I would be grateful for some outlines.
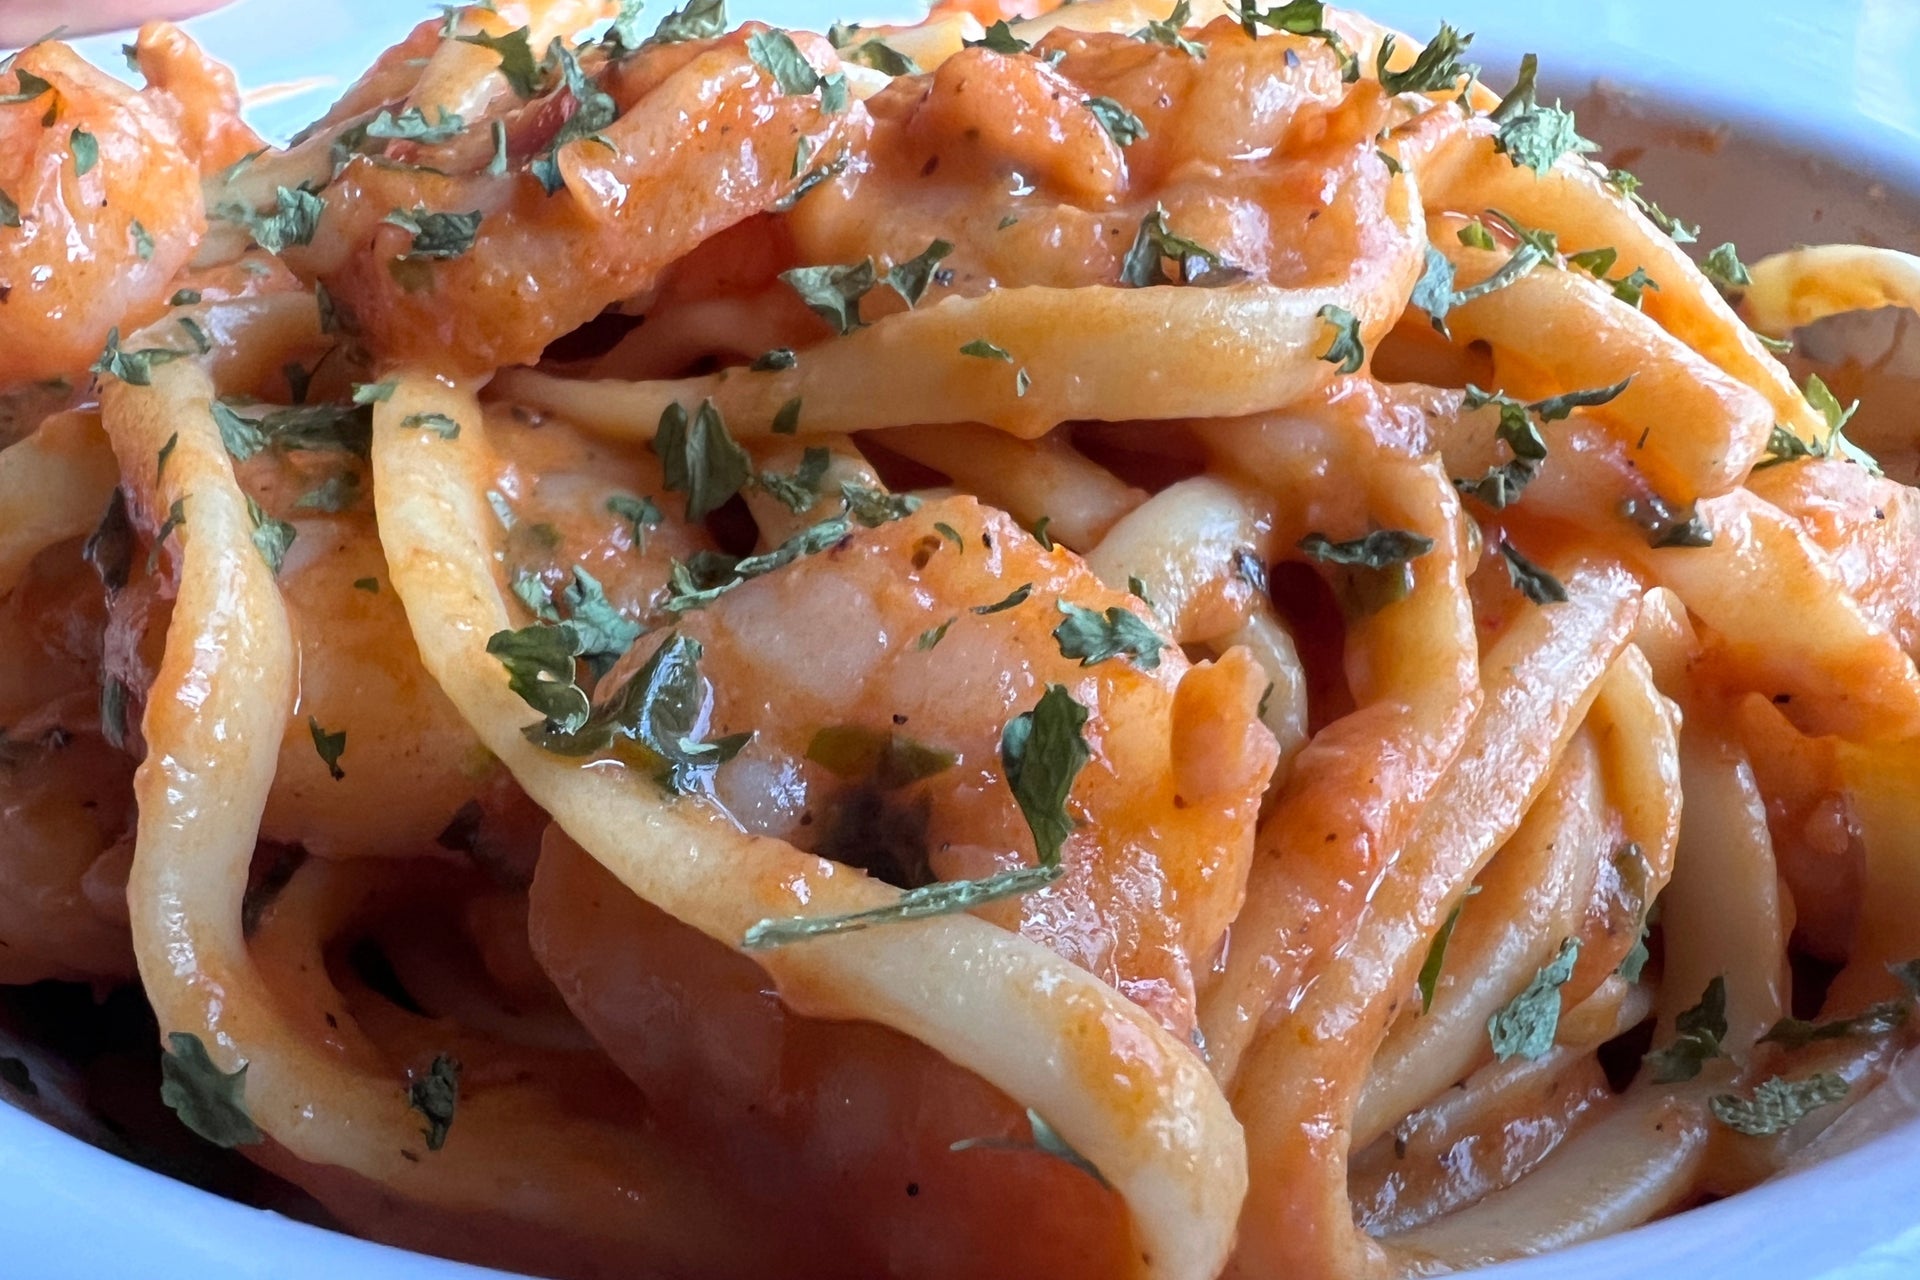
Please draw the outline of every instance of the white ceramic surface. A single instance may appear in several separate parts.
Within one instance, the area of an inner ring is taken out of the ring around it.
[[[1749,257],[1796,241],[1861,237],[1920,251],[1920,0],[1376,0],[1367,11],[1424,38],[1442,17],[1480,34],[1473,53],[1495,85],[1503,84],[1521,51],[1538,51],[1552,83],[1571,98],[1596,79],[1723,127],[1727,145],[1717,154],[1667,148],[1634,163],[1665,205],[1707,222],[1706,243],[1736,237]],[[0,1276],[40,1279],[262,1280],[456,1280],[500,1275],[372,1245],[228,1202],[111,1157],[10,1108],[0,1106]],[[1920,1276],[1920,1066],[1910,1062],[1829,1136],[1827,1159],[1746,1194],[1614,1238],[1479,1273],[1489,1280],[1611,1280],[1615,1277],[1684,1276],[1692,1280],[1889,1280]],[[245,0],[190,25],[211,51],[237,67],[244,85],[293,85],[295,90],[254,110],[259,128],[283,137],[313,115],[426,9],[383,0]],[[905,18],[915,0],[879,0],[866,11],[831,9],[832,0],[736,0],[736,15],[820,28],[833,18]],[[1754,165],[1767,137],[1823,160]],[[118,66],[118,36],[82,42],[101,65]],[[1600,137],[1617,145],[1621,123],[1613,120]]]

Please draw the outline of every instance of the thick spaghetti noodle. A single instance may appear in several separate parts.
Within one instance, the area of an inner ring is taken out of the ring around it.
[[[263,148],[239,121],[233,79],[164,23],[140,33],[137,93],[43,41],[0,75],[0,364],[12,433],[0,456],[1,981],[140,982],[163,1035],[163,1096],[192,1130],[301,1186],[351,1231],[550,1275],[1386,1277],[1462,1267],[1620,1229],[1756,1182],[1802,1151],[1908,1047],[1920,978],[1920,500],[1842,438],[1847,412],[1821,382],[1797,387],[1770,349],[1793,329],[1849,309],[1920,304],[1920,265],[1891,252],[1829,245],[1743,267],[1729,245],[1693,266],[1686,227],[1651,204],[1522,78],[1504,98],[1480,87],[1451,28],[1423,48],[1311,0],[1215,13],[1097,0],[1011,21],[989,0],[905,28],[735,29],[705,0],[642,28],[635,5],[501,0],[422,23],[288,149]]]

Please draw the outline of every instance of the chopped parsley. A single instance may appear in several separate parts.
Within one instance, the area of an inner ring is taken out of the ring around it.
[[[1168,227],[1166,210],[1158,206],[1143,219],[1132,244],[1123,260],[1121,278],[1125,284],[1135,287],[1175,284],[1202,284],[1225,283],[1240,277],[1238,272],[1226,266],[1216,253],[1194,241],[1173,233]],[[1166,259],[1178,263],[1177,275],[1169,276],[1163,266]]]
[[[569,624],[549,625],[537,624],[519,630],[497,632],[487,640],[486,652],[500,660],[507,673],[509,688],[544,718],[541,728],[550,733],[575,733],[584,725],[592,709],[586,694],[575,682],[575,660],[582,646],[578,631]]]
[[[657,505],[649,498],[617,493],[607,499],[605,507],[608,512],[620,518],[628,527],[634,548],[644,551],[649,530],[658,527],[664,518]]]
[[[1621,504],[1621,513],[1646,532],[1649,546],[1656,549],[1671,548],[1696,548],[1712,546],[1713,536],[1703,517],[1694,509],[1676,512],[1662,498],[1650,496],[1643,499],[1629,499]]]
[[[972,607],[971,612],[977,615],[988,615],[1012,609],[1025,602],[1032,594],[1034,584],[1026,583],[1017,587],[1004,598],[992,604]]]
[[[804,450],[801,462],[791,475],[762,471],[756,478],[757,486],[796,514],[806,512],[819,501],[822,481],[830,465],[831,455],[825,447],[810,446]]]
[[[1676,1015],[1674,1040],[1669,1046],[1644,1055],[1654,1082],[1664,1084],[1696,1079],[1707,1061],[1728,1056],[1723,1043],[1728,1031],[1726,1012],[1726,985],[1724,977],[1716,975],[1706,986],[1698,1003]]]
[[[186,523],[185,506],[185,497],[175,500],[170,506],[168,514],[156,532],[147,559],[147,572],[152,573],[157,565],[160,551],[170,536]]]
[[[1005,19],[996,21],[986,29],[981,40],[963,40],[963,46],[970,48],[981,47],[997,53],[1015,55],[1027,52],[1031,49],[1030,43],[1015,35]]]
[[[1443,23],[1434,38],[1426,44],[1415,60],[1407,69],[1397,72],[1388,70],[1396,40],[1393,34],[1385,35],[1376,58],[1376,74],[1381,85],[1389,94],[1414,93],[1453,93],[1461,78],[1476,69],[1461,64],[1459,55],[1472,43],[1472,36]]]
[[[1326,5],[1320,0],[1293,0],[1266,10],[1259,9],[1257,0],[1237,0],[1237,15],[1243,30],[1250,36],[1258,36],[1257,28],[1263,26],[1280,33],[1313,37],[1326,42],[1339,60],[1344,78],[1349,82],[1357,80],[1360,73],[1359,62],[1340,37],[1326,22]]]
[[[1877,1035],[1896,1029],[1905,1022],[1910,1012],[1907,1001],[1884,1001],[1870,1005],[1855,1015],[1819,1023],[1788,1017],[1776,1022],[1761,1038],[1762,1043],[1777,1043],[1790,1048],[1797,1048],[1813,1042]]]
[[[1639,194],[1640,180],[1628,171],[1618,168],[1607,171],[1606,182],[1637,208],[1656,226],[1677,243],[1691,243],[1697,239],[1700,228],[1673,217]]]
[[[1478,284],[1456,290],[1454,268],[1444,254],[1429,244],[1422,276],[1409,301],[1427,311],[1435,330],[1447,336],[1449,331],[1444,318],[1450,310],[1506,287],[1538,266],[1552,261],[1558,254],[1557,237],[1551,231],[1528,228],[1495,209],[1487,214],[1512,232],[1520,242],[1508,260]],[[1494,248],[1493,238],[1482,223],[1475,221],[1459,233],[1459,240],[1472,247]]]
[[[917,305],[935,279],[939,263],[953,252],[954,246],[945,240],[935,239],[918,255],[889,268],[885,278],[888,285],[905,300],[910,308]]]
[[[915,646],[917,651],[928,651],[936,647],[945,636],[958,617],[951,617],[936,627],[921,633],[916,639]]]
[[[466,213],[432,212],[421,206],[415,206],[411,212],[396,210],[389,213],[382,221],[407,231],[412,237],[410,250],[403,256],[402,261],[444,260],[462,256],[473,248],[483,214],[477,210]]]
[[[420,412],[405,415],[400,424],[403,429],[413,429],[428,430],[446,439],[457,438],[460,432],[460,425],[457,420],[445,414],[437,412]]]
[[[1547,455],[1547,442],[1533,420],[1543,424],[1567,418],[1575,408],[1592,407],[1611,402],[1630,385],[1631,377],[1606,387],[1578,390],[1527,404],[1499,392],[1489,393],[1471,385],[1467,386],[1462,407],[1471,410],[1493,405],[1498,408],[1499,422],[1496,433],[1514,455],[1512,462],[1493,467],[1478,480],[1454,479],[1455,486],[1462,494],[1473,497],[1496,510],[1512,505],[1536,476]]]
[[[71,131],[70,138],[71,152],[74,162],[76,176],[83,176],[97,166],[99,158],[99,145],[95,135],[77,127]]]
[[[1142,121],[1124,105],[1111,98],[1097,96],[1088,98],[1083,103],[1117,145],[1125,148],[1149,135]]]
[[[1506,566],[1511,584],[1536,605],[1564,603],[1569,599],[1566,589],[1559,579],[1527,558],[1503,536],[1497,541],[1496,546]]]
[[[297,535],[293,526],[268,514],[252,497],[248,495],[246,503],[253,528],[252,541],[272,573],[276,576],[280,573],[286,555]]]
[[[151,235],[139,220],[135,219],[129,222],[129,237],[136,255],[143,262],[152,260],[155,250],[155,243]]]
[[[686,519],[700,521],[735,496],[754,476],[751,458],[728,431],[717,407],[706,399],[691,418],[679,403],[671,404],[663,411],[652,447],[662,461],[666,489],[686,494]]]
[[[442,1053],[434,1058],[428,1071],[409,1083],[407,1091],[408,1106],[425,1116],[427,1126],[423,1133],[429,1151],[440,1151],[443,1147],[455,1115],[462,1069],[461,1063]]]
[[[755,372],[779,371],[794,368],[797,364],[797,356],[791,348],[775,348],[764,353],[749,364],[749,370]]]
[[[747,40],[747,49],[750,59],[773,78],[784,95],[797,96],[814,92],[822,84],[822,78],[786,32],[774,27],[753,33]]]
[[[368,453],[370,434],[369,417],[364,407],[333,404],[300,405],[270,409],[257,418],[245,416],[218,398],[210,403],[210,412],[226,449],[236,460],[245,461],[269,446],[285,451],[342,451],[364,456]]]
[[[779,278],[793,288],[807,307],[834,327],[843,336],[864,324],[860,314],[860,300],[876,286],[877,278],[873,260],[869,258],[857,264],[816,266],[790,269],[781,273]]]
[[[1084,668],[1120,656],[1130,657],[1141,668],[1150,670],[1158,667],[1165,643],[1139,616],[1123,606],[1110,606],[1104,614],[1059,600],[1056,605],[1064,618],[1052,633],[1064,657],[1078,659]]]
[[[1555,958],[1545,965],[1513,1000],[1489,1019],[1488,1028],[1491,1044],[1497,1058],[1503,1062],[1515,1057],[1537,1059],[1550,1050],[1554,1041],[1562,1004],[1560,988],[1571,978],[1581,947],[1577,938],[1569,938],[1563,941]]]
[[[344,780],[344,772],[339,763],[346,747],[347,735],[344,730],[330,733],[323,728],[314,716],[308,715],[310,734],[316,751],[334,781]]]
[[[770,424],[770,430],[773,434],[784,435],[794,435],[797,431],[802,405],[802,398],[795,396],[784,402],[775,413]]]
[[[623,740],[652,776],[668,793],[686,794],[702,788],[718,767],[733,758],[751,740],[752,733],[736,733],[711,741],[701,740],[698,727],[703,712],[704,686],[697,667],[704,650],[698,641],[677,631],[669,633],[647,661],[627,679],[608,701],[593,709],[575,729],[540,722],[523,730],[530,741],[557,754],[576,757],[595,754]]]
[[[1422,1014],[1430,1012],[1451,937],[1456,927],[1465,903],[1464,897],[1451,910],[1430,945],[1428,953],[1417,976],[1417,988],[1421,997]],[[1465,896],[1471,896],[1479,891],[1478,886],[1471,886]]]
[[[231,1073],[221,1071],[211,1059],[198,1035],[173,1031],[161,1059],[161,1099],[193,1133],[222,1149],[258,1144],[265,1138],[245,1109],[244,1099],[247,1065],[244,1061]]]
[[[1638,309],[1641,305],[1645,291],[1649,289],[1658,291],[1660,286],[1642,267],[1636,267],[1626,275],[1616,279],[1607,276],[1617,262],[1618,252],[1611,247],[1602,247],[1572,254],[1567,257],[1568,265],[1586,271],[1602,282],[1610,285],[1616,298]]]
[[[244,205],[229,203],[218,206],[212,211],[213,215],[245,227],[257,245],[269,253],[280,255],[287,247],[312,243],[326,204],[322,197],[303,188],[288,188],[283,186],[276,189],[275,208],[271,213],[261,214]]]
[[[1191,0],[1179,0],[1166,19],[1150,21],[1147,26],[1133,33],[1133,39],[1160,44],[1177,50],[1197,59],[1204,60],[1206,56],[1205,47],[1185,37],[1182,32],[1191,20]]]
[[[868,528],[876,528],[883,524],[902,519],[916,511],[921,504],[920,499],[910,494],[893,494],[845,480],[840,486],[849,516]]]
[[[1335,364],[1340,374],[1353,374],[1365,364],[1366,354],[1361,337],[1359,321],[1352,313],[1336,305],[1328,304],[1319,310],[1318,315],[1333,331],[1333,337],[1328,350],[1319,357],[1323,360]]]
[[[1849,1091],[1846,1081],[1836,1073],[1822,1072],[1804,1080],[1791,1081],[1781,1077],[1774,1077],[1760,1084],[1749,1099],[1729,1093],[1715,1095],[1709,1101],[1709,1108],[1714,1117],[1730,1129],[1747,1136],[1770,1136],[1782,1133],[1816,1110],[1843,1100]]]
[[[1826,457],[1829,452],[1823,440],[1811,443],[1803,440],[1790,430],[1777,424],[1771,428],[1764,456],[1753,465],[1755,470],[1808,458]]]
[[[1540,105],[1536,95],[1537,56],[1530,53],[1523,58],[1515,87],[1488,116],[1499,127],[1493,143],[1496,149],[1507,156],[1515,167],[1526,167],[1538,173],[1546,173],[1562,156],[1597,151],[1599,146],[1577,134],[1573,113],[1560,107],[1558,102],[1551,106]]]
[[[961,355],[1012,363],[1013,357],[1009,352],[984,338],[972,340],[958,349]]]
[[[519,98],[525,100],[535,97],[539,91],[541,75],[529,42],[529,28],[523,26],[500,36],[485,32],[456,35],[457,41],[484,48],[496,54],[499,59],[498,71]]]
[[[877,38],[871,38],[843,52],[843,58],[891,76],[898,76],[919,74],[922,70],[914,60]]]
[[[441,107],[436,108],[437,118],[430,123],[420,107],[409,107],[396,116],[384,109],[365,126],[365,136],[372,139],[408,141],[424,145],[434,145],[444,143],[460,135],[466,126],[462,117]]]
[[[1335,543],[1320,532],[1310,533],[1297,544],[1299,549],[1315,560],[1341,566],[1382,569],[1406,563],[1430,552],[1434,545],[1433,539],[1402,530],[1377,530],[1358,539]]]
[[[561,590],[559,601],[565,607],[574,638],[573,654],[586,663],[596,679],[605,674],[632,646],[644,632],[644,627],[621,614],[608,598],[600,582],[582,567],[575,565],[571,571],[571,579]]]
[[[1074,779],[1091,757],[1083,735],[1088,713],[1063,685],[1049,685],[1033,710],[1014,717],[1004,729],[1000,759],[1010,789],[1035,839],[1037,865],[1001,872],[983,879],[935,883],[907,891],[888,906],[836,916],[762,920],[747,931],[742,945],[754,950],[901,921],[953,913],[1044,887],[1062,874],[1060,854],[1073,823],[1065,805]]]
[[[1752,282],[1750,274],[1739,258],[1735,245],[1728,241],[1709,251],[1701,265],[1702,273],[1724,293],[1733,293],[1750,286]]]
[[[18,204],[5,191],[0,191],[0,226],[11,228],[20,228],[23,224]]]
[[[115,327],[110,329],[103,353],[90,368],[90,372],[100,375],[113,377],[131,386],[150,386],[153,366],[182,358],[185,353],[165,348],[148,348],[130,351],[121,347],[119,329]]]
[[[725,34],[728,24],[724,0],[689,0],[688,4],[670,14],[659,24],[649,43],[675,43],[715,38]]]
[[[529,162],[529,170],[548,195],[553,195],[564,185],[557,154],[564,146],[577,141],[593,140],[611,150],[611,145],[598,133],[618,118],[618,108],[613,98],[602,90],[583,72],[575,55],[559,40],[550,46],[550,56],[559,64],[565,86],[575,102],[575,109],[555,133],[545,148]]]

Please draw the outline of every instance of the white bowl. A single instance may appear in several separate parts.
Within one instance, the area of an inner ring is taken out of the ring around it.
[[[1705,244],[1736,239],[1748,259],[1795,242],[1859,238],[1920,250],[1920,0],[1383,0],[1365,11],[1424,39],[1442,18],[1479,34],[1472,53],[1496,88],[1506,83],[1521,51],[1539,52],[1547,80],[1571,99],[1600,79],[1611,114],[1598,136],[1617,145],[1621,102],[1660,102],[1721,129],[1718,149],[1657,144],[1633,166],[1666,207],[1706,223]],[[149,1280],[338,1280],[478,1280],[503,1274],[374,1245],[236,1204],[114,1158],[9,1107],[0,1110],[0,1274],[62,1280],[127,1275]],[[1920,1062],[1907,1061],[1889,1084],[1852,1111],[1821,1144],[1825,1159],[1746,1193],[1613,1238],[1482,1271],[1487,1280],[1595,1280],[1658,1275],[1704,1280],[1886,1280],[1920,1275]],[[283,137],[317,112],[414,19],[387,0],[249,0],[189,25],[213,53],[234,65],[244,86],[307,85],[254,111],[261,129]],[[914,0],[830,10],[818,0],[736,0],[735,16],[820,28],[836,17],[907,19]],[[101,66],[118,65],[118,36],[81,42]],[[1785,157],[1768,139],[1817,158]]]

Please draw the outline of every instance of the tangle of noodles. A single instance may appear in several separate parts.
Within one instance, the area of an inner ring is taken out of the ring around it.
[[[0,338],[0,805],[0,983],[138,984],[160,1034],[162,1098],[189,1130],[299,1188],[309,1213],[375,1239],[551,1276],[1394,1277],[1550,1250],[1740,1190],[1799,1160],[1910,1046],[1920,1019],[1920,518],[1914,429],[1875,428],[1888,471],[1842,435],[1848,412],[1823,382],[1795,383],[1773,346],[1838,313],[1920,306],[1915,258],[1847,244],[1696,267],[1630,178],[1593,162],[1561,109],[1478,85],[1450,28],[1421,46],[1324,6],[1088,0],[1038,16],[945,2],[922,24],[788,34],[692,4],[646,33],[633,6],[586,0],[500,0],[421,23],[291,147],[264,148],[240,120],[234,81],[167,23],[140,33],[136,92],[44,41],[0,69]],[[39,1050],[0,1058],[7,1096],[35,1108],[71,1079]]]

